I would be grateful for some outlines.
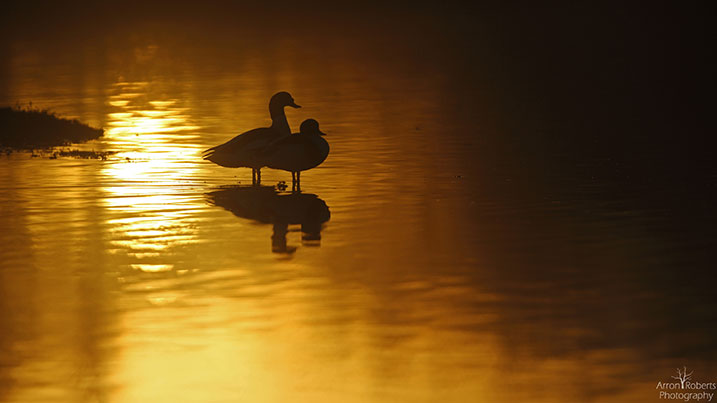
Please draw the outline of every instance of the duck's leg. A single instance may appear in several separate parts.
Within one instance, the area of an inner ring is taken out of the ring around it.
[[[256,171],[253,167],[252,169],[252,185],[256,185],[256,180],[257,182],[256,175]]]
[[[296,172],[297,192],[299,192],[301,191],[300,186],[300,171]]]
[[[260,168],[257,168],[257,184],[259,185],[261,182],[261,175]]]

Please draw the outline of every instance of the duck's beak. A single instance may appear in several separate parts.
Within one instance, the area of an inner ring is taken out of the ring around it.
[[[292,100],[292,102],[287,106],[290,106],[294,108],[301,108],[301,106],[297,104]]]
[[[323,131],[318,130],[318,133],[323,136],[326,136],[326,133],[322,132]]]

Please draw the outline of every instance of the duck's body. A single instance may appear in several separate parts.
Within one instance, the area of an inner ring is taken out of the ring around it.
[[[203,158],[221,166],[234,168],[243,167],[252,168],[253,183],[260,183],[260,169],[267,165],[264,160],[261,151],[269,145],[278,141],[283,137],[289,137],[291,131],[284,110],[286,106],[301,108],[294,101],[290,94],[286,92],[280,92],[272,96],[269,104],[270,114],[272,121],[271,127],[253,129],[239,135],[225,143],[205,150]]]
[[[300,172],[313,168],[321,164],[328,156],[330,149],[328,142],[323,137],[325,134],[321,132],[317,121],[313,119],[308,119],[302,122],[300,132],[284,137],[280,138],[265,148],[263,158],[268,167],[292,172],[292,179],[293,189],[300,190]]]
[[[246,167],[254,169],[259,169],[264,166],[262,159],[258,152],[271,143],[286,135],[283,131],[272,127],[266,128],[258,128],[250,130],[237,136],[225,143],[211,148],[205,151],[204,159],[211,161],[221,166],[233,168]]]

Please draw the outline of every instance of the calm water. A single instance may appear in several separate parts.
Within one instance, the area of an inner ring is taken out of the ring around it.
[[[616,169],[600,158],[586,157],[566,168],[542,165],[546,160],[579,158],[522,148],[507,140],[496,116],[520,112],[500,110],[485,96],[458,78],[474,60],[434,43],[411,43],[411,32],[361,39],[338,21],[328,27],[334,32],[304,30],[292,36],[274,33],[265,41],[256,41],[242,28],[154,26],[109,27],[93,38],[30,38],[7,40],[0,104],[29,103],[105,128],[105,138],[78,148],[118,152],[105,160],[49,159],[18,152],[0,159],[0,401],[12,402],[332,402],[657,401],[656,381],[670,381],[676,366],[688,365],[697,381],[715,381],[713,269],[714,214],[703,216],[710,201],[672,186],[629,185],[613,180]],[[267,99],[278,90],[289,90],[303,109],[286,111],[294,130],[305,117],[319,120],[332,149],[325,164],[302,175],[302,195],[276,190],[274,185],[291,179],[289,173],[264,169],[262,189],[250,189],[251,170],[222,168],[200,159],[201,151],[251,128],[268,125]]]

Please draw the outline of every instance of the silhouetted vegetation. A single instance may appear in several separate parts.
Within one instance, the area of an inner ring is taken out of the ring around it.
[[[98,138],[103,135],[103,130],[91,127],[78,121],[59,117],[55,113],[35,108],[31,106],[23,108],[15,107],[8,107],[0,108],[0,147],[8,147],[18,149],[25,149],[44,148],[84,142]]]

